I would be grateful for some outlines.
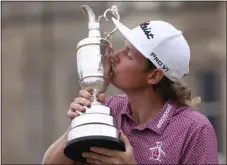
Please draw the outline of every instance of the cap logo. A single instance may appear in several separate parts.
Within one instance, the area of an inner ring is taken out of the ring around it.
[[[151,24],[149,22],[145,22],[145,23],[140,24],[140,26],[143,31],[149,40],[151,37],[153,39],[154,38],[154,34],[152,34],[150,30],[151,30],[151,28],[147,28],[149,27],[147,26]]]
[[[157,63],[165,72],[169,71],[169,68],[164,64],[163,63],[156,55],[153,51],[150,55],[150,57],[154,57],[153,58]]]

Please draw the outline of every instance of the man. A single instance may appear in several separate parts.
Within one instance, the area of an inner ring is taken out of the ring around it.
[[[151,21],[143,23],[131,30],[113,18],[113,21],[119,30],[126,39],[125,45],[123,49],[105,55],[105,77],[115,86],[123,91],[126,95],[118,95],[105,99],[104,94],[98,94],[98,99],[111,108],[114,117],[118,123],[119,128],[122,130],[121,137],[126,146],[126,151],[123,152],[100,148],[91,148],[91,152],[82,154],[89,163],[98,164],[218,164],[218,160],[217,141],[214,129],[207,118],[192,108],[193,102],[189,88],[183,87],[179,81],[189,72],[190,50],[189,46],[182,33],[169,23],[162,21]],[[65,157],[63,153],[63,147],[66,141],[67,136],[67,132],[62,136],[45,152],[43,163],[58,164],[62,164],[73,163],[73,161]],[[92,99],[91,91],[80,90],[79,96],[71,105],[67,114],[71,119],[80,115],[75,111],[85,111],[84,106],[90,106]]]

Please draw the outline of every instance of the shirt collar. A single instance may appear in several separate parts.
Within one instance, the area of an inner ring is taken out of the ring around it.
[[[155,117],[146,123],[144,124],[137,125],[134,127],[132,127],[132,129],[141,130],[147,129],[147,128],[155,132],[160,135],[161,135],[170,121],[172,117],[175,113],[179,111],[179,107],[174,103],[172,101],[168,100],[164,105],[158,114],[155,115]],[[132,117],[132,114],[130,104],[128,101],[128,97],[126,100],[126,105],[124,109],[122,109],[121,113],[121,117],[126,116],[128,117],[135,122]]]

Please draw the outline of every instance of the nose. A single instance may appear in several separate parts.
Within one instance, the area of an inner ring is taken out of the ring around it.
[[[114,51],[111,55],[112,60],[116,63],[116,64],[120,62],[120,57],[119,57],[122,52],[121,50],[116,50],[118,51]]]

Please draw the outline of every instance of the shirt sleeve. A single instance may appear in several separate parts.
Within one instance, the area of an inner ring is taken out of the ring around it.
[[[218,164],[218,157],[217,140],[215,132],[211,124],[209,124],[202,126],[202,127],[193,137],[188,144],[187,148],[182,158],[183,158],[181,163],[179,164]]]
[[[105,106],[109,107],[111,111],[111,115],[116,118],[115,108],[114,108],[112,104],[113,104],[114,98],[114,96],[107,98],[104,103]]]
[[[112,97],[108,97],[110,98],[106,98],[104,104],[104,105],[109,106],[112,100]]]

